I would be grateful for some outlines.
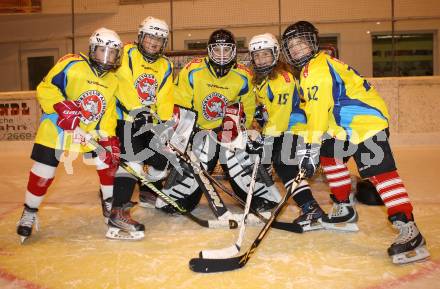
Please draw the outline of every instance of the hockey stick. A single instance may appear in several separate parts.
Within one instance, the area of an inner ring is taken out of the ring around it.
[[[204,220],[197,217],[192,214],[182,207],[166,194],[161,191],[154,186],[145,176],[139,173],[130,166],[125,160],[121,159],[122,160],[119,165],[129,173],[141,181],[141,183],[149,188],[154,192],[168,204],[172,206],[177,210],[183,215],[187,217],[201,226],[209,228],[221,228],[228,227],[232,229],[237,227],[237,223],[230,220]],[[84,138],[86,142],[95,147],[95,153],[100,154],[106,152],[112,152],[102,146],[89,134],[79,127],[75,130]]]
[[[177,126],[174,126],[173,130],[174,132],[169,139],[162,139],[163,133],[155,127],[150,129],[160,138],[162,143],[166,143],[176,154],[180,159],[189,165],[191,173],[205,196],[211,209],[219,220],[228,220],[236,228],[238,225],[237,221],[230,216],[234,216],[228,209],[209,180],[206,178],[206,174],[202,173],[203,165],[191,149],[187,149],[196,125],[197,119],[197,112],[193,110],[178,105],[174,108],[179,108],[177,113],[178,117]],[[152,116],[156,118],[159,123],[163,123],[155,112],[150,112]]]
[[[208,179],[215,185],[235,200],[244,207],[246,206],[246,203],[234,193],[232,192],[224,185],[219,181],[213,177],[202,167],[201,170]],[[298,233],[303,233],[302,227],[297,224],[288,222],[273,221],[272,226],[274,228],[291,232]],[[265,223],[269,220],[262,215],[262,214],[255,210],[251,206],[250,212],[254,215],[264,223]]]
[[[268,221],[262,229],[248,250],[243,254],[239,256],[230,258],[220,259],[212,259],[194,258],[189,261],[189,266],[192,271],[202,273],[208,273],[230,271],[235,270],[241,268],[246,265],[246,264],[261,242],[269,230],[271,225],[287,202],[290,197],[295,189],[304,178],[306,173],[302,169],[295,178],[290,189],[283,197],[279,204],[277,205]]]
[[[227,208],[223,201],[216,191],[207,177],[209,175],[203,167],[200,161],[197,157],[192,150],[187,150],[186,152],[182,152],[171,143],[169,142],[168,144],[174,152],[175,151],[180,159],[189,165],[196,181],[204,194],[207,200],[210,207],[219,220],[229,220],[229,222],[234,223],[236,228],[238,224],[236,220],[231,218],[233,215]]]
[[[257,155],[252,173],[252,177],[251,181],[247,195],[246,202],[242,218],[240,224],[240,229],[237,241],[231,246],[222,249],[208,250],[202,250],[199,254],[200,258],[216,259],[227,258],[231,257],[237,254],[240,250],[243,240],[246,226],[245,222],[248,216],[249,212],[255,185],[256,181],[256,177],[257,171],[260,161],[260,157],[261,156]]]

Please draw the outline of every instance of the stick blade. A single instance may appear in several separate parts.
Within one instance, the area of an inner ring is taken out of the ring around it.
[[[194,258],[189,261],[189,266],[192,271],[199,273],[211,273],[220,272],[231,271],[242,268],[247,262],[241,262],[242,258],[243,260],[244,255],[225,259],[212,259]]]
[[[221,259],[230,258],[239,253],[240,247],[238,247],[235,243],[234,245],[222,249],[204,250],[203,250],[199,252],[199,256],[200,258],[209,259]]]
[[[302,233],[304,232],[301,226],[297,224],[293,223],[284,222],[274,221],[271,225],[272,228],[276,228],[277,229],[291,232],[296,233]]]

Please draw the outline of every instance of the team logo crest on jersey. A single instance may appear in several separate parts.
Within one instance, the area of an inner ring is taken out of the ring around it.
[[[106,107],[106,102],[104,97],[99,91],[95,90],[89,90],[80,95],[78,99],[81,104],[81,115],[82,113],[81,121],[86,124],[100,120],[100,119],[105,111]]]
[[[216,92],[214,92],[205,97],[205,98],[202,103],[202,109],[203,115],[206,120],[215,120],[220,119],[223,117],[224,113],[224,109],[228,101],[226,97]]]
[[[156,102],[156,90],[158,86],[158,84],[156,78],[151,74],[146,74],[144,73],[137,78],[135,82],[135,87],[137,91],[140,102],[141,101],[142,105],[149,105]]]

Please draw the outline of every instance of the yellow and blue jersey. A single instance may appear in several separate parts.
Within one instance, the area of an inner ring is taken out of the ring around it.
[[[64,131],[56,125],[58,119],[58,115],[54,110],[53,105],[59,102],[66,100],[78,101],[81,103],[82,115],[79,126],[87,132],[95,134],[99,131],[100,135],[111,136],[115,136],[116,118],[116,101],[114,96],[118,86],[117,78],[113,72],[109,72],[99,76],[96,71],[92,66],[87,56],[80,54],[68,54],[60,59],[38,86],[36,95],[43,111],[41,122],[34,142],[55,149],[71,149],[71,139],[68,132]],[[92,148],[81,147],[77,146],[79,151],[88,151]]]
[[[350,66],[320,51],[307,65],[302,68],[300,75],[300,87],[299,91],[302,102],[301,107],[305,111],[307,119],[307,142],[320,143],[323,133],[327,132],[331,136],[341,140],[347,140],[355,144],[362,142],[389,126],[390,117],[385,103],[371,84]]]
[[[124,48],[121,67],[115,72],[119,80],[119,88],[117,94],[117,110],[119,119],[131,120],[128,114],[133,110],[148,106],[152,111],[157,113],[161,120],[167,120],[171,118],[173,110],[173,63],[167,58],[162,56],[152,63],[147,62],[134,44],[126,44]]]
[[[197,124],[200,129],[214,129],[221,126],[224,114],[225,106],[233,103],[242,102],[246,116],[246,126],[250,128],[255,110],[255,96],[253,92],[253,86],[251,82],[251,73],[248,68],[241,64],[234,66],[225,76],[218,78],[208,62],[208,57],[194,59],[181,70],[176,81],[176,86],[174,96],[174,100],[176,104],[195,110],[198,114]]]
[[[283,133],[289,131],[293,133],[304,130],[306,122],[305,112],[299,107],[300,103],[300,99],[297,87],[297,83],[292,74],[286,71],[280,71],[274,79],[267,78],[260,84],[255,86],[255,90],[257,97],[257,101],[265,106],[268,114],[268,119],[264,126],[262,131],[264,135],[279,136]]]

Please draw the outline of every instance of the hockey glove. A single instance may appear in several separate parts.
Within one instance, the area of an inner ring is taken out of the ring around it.
[[[119,164],[121,151],[120,150],[120,142],[118,138],[119,137],[113,136],[112,137],[104,138],[100,139],[98,142],[100,145],[107,149],[107,151],[103,152],[98,155],[99,159],[109,166],[110,169],[117,169]]]
[[[268,119],[269,118],[267,110],[265,106],[261,104],[256,107],[255,115],[254,113],[254,119],[256,120],[260,127],[264,127],[264,126]]]
[[[309,178],[313,176],[319,164],[320,145],[318,144],[314,144],[306,143],[300,147],[297,152],[297,156],[299,161],[299,167],[300,169],[304,169],[306,173],[305,177]]]
[[[152,123],[152,117],[149,108],[141,108],[143,109],[139,111],[134,118],[133,125],[133,129],[134,131],[138,131],[148,123]]]
[[[247,143],[246,150],[249,154],[257,154],[261,156],[262,156],[264,148],[264,138],[260,136],[257,139],[253,140],[249,139]]]
[[[81,116],[82,116],[81,110],[81,106],[80,102],[76,101],[65,100],[54,104],[53,108],[58,115],[57,125],[64,130],[74,130],[79,125]]]

